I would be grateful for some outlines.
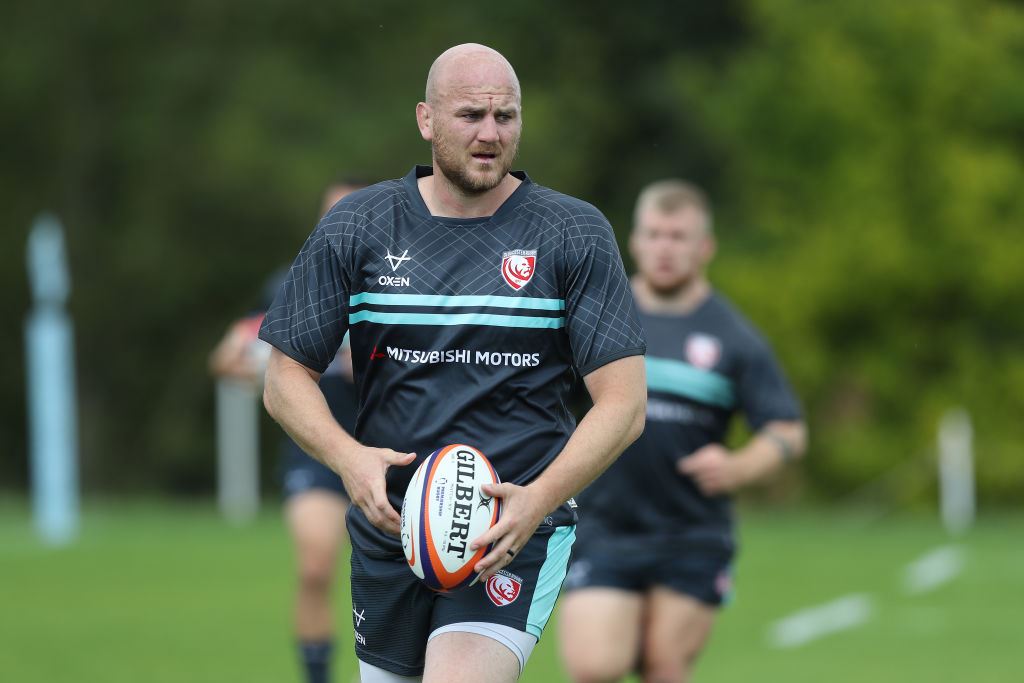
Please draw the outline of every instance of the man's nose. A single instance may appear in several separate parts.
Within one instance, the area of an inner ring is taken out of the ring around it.
[[[477,138],[482,141],[491,142],[499,140],[497,124],[493,116],[485,116],[481,123],[477,133]]]

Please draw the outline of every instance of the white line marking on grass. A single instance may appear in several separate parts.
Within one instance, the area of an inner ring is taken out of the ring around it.
[[[821,605],[802,609],[775,622],[769,627],[768,638],[770,645],[777,648],[795,648],[827,635],[859,626],[868,621],[876,611],[873,598],[866,594],[851,594]]]
[[[936,589],[954,579],[962,573],[965,563],[965,552],[958,546],[949,545],[937,548],[927,553],[908,565],[904,570],[903,579],[903,584],[905,592],[912,595],[919,595]]]

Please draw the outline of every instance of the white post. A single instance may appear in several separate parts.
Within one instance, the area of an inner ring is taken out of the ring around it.
[[[33,519],[38,532],[45,542],[57,545],[69,543],[77,533],[79,521],[77,429],[74,373],[73,326],[64,308],[70,289],[70,281],[66,261],[63,229],[56,217],[45,213],[37,219],[30,232],[27,251],[27,264],[35,303],[25,328]]]
[[[941,420],[938,433],[940,501],[942,519],[948,531],[953,534],[960,534],[966,531],[972,526],[975,515],[975,484],[973,454],[973,430],[969,415],[962,407],[947,412]]]
[[[218,464],[218,504],[222,513],[232,522],[247,522],[257,515],[259,504],[259,426],[260,404],[257,398],[257,387],[247,383],[223,378],[217,381],[216,398],[217,444]]]

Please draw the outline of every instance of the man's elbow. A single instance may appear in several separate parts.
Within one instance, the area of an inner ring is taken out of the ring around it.
[[[802,458],[806,453],[808,445],[808,430],[805,422],[800,422],[795,425],[793,440],[794,458]]]
[[[644,431],[646,418],[646,407],[647,399],[646,390],[633,400],[632,418],[630,421],[627,432],[627,445],[631,444],[639,438]]]
[[[272,389],[273,385],[270,372],[268,371],[264,384],[262,395],[262,399],[264,407],[269,416],[277,422],[277,417],[275,407],[273,390]]]

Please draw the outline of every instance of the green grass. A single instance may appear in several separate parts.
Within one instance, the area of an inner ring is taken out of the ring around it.
[[[210,505],[171,503],[95,503],[87,505],[80,541],[66,549],[41,547],[32,533],[23,500],[0,505],[0,680],[23,683],[299,681],[290,634],[291,549],[279,516],[272,508],[251,525],[237,528],[221,521]],[[987,517],[960,543],[967,553],[967,566],[960,578],[917,598],[903,594],[901,568],[927,551],[950,541],[930,518],[903,517],[862,524],[849,516],[821,511],[784,512],[756,509],[744,511],[735,603],[725,611],[697,671],[696,681],[881,682],[1001,682],[1020,679],[1024,636],[1020,625],[1024,604],[1024,514]],[[791,612],[855,592],[872,594],[878,607],[875,617],[864,625],[787,651],[770,648],[766,638],[767,625]],[[562,681],[552,627],[527,666],[524,681]],[[341,638],[338,683],[350,683],[355,677],[346,582],[339,582],[338,609]]]

